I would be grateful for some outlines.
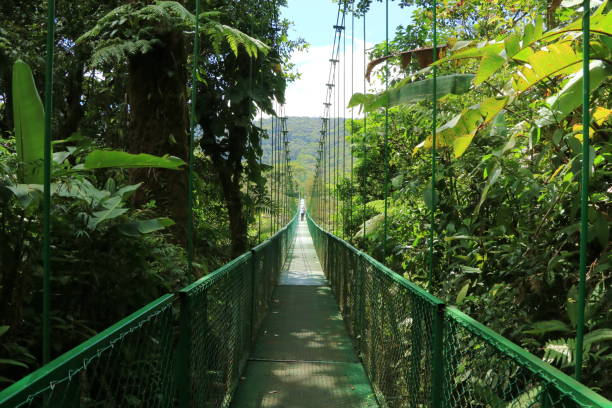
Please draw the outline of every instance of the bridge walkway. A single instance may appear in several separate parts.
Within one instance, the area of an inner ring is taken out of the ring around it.
[[[309,408],[332,407],[378,407],[371,385],[354,349],[331,289],[324,275],[305,221],[301,221],[298,226],[295,243],[286,266],[281,273],[279,284],[275,289],[269,313],[262,325],[255,346],[233,400],[232,408]]]

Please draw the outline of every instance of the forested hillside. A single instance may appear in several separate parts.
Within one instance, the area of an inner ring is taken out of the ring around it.
[[[294,167],[296,180],[302,188],[307,185],[307,181],[312,177],[316,162],[321,128],[321,118],[309,117],[288,117],[287,122],[287,135],[291,152],[292,167]],[[263,162],[270,165],[271,153],[271,138],[265,139],[262,144],[263,152]],[[272,120],[269,118],[263,118],[263,127],[271,136],[272,126]],[[258,121],[254,122],[259,125]]]

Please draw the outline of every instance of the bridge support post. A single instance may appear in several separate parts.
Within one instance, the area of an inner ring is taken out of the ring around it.
[[[192,320],[191,299],[187,292],[182,290],[178,292],[180,300],[179,335],[179,340],[177,356],[176,373],[179,403],[179,408],[190,408],[192,405],[192,371],[191,366],[192,344]]]
[[[258,260],[258,256],[256,250],[251,249],[251,256],[250,263],[251,261],[250,273],[251,277],[250,282],[251,307],[250,314],[250,325],[249,350],[251,350],[255,340],[256,334],[256,321],[257,315],[256,311],[257,309],[256,286],[256,275]]]
[[[441,303],[436,305],[433,311],[432,337],[431,380],[431,392],[430,399],[432,408],[446,408],[448,404],[445,403],[446,396],[444,392],[444,361],[443,348],[445,304]]]

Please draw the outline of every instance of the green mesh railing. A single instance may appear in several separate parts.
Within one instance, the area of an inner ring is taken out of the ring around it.
[[[411,408],[415,407],[498,408],[541,408],[612,407],[612,403],[498,334],[453,307],[447,306],[440,300],[337,237],[321,229],[309,216],[308,224],[320,262],[336,296],[341,311],[377,397],[381,407]]]
[[[33,407],[91,408],[162,407],[227,407],[239,381],[258,329],[267,311],[271,296],[293,241],[297,220],[295,216],[290,223],[273,237],[214,272],[195,282],[177,293],[163,296],[14,384],[0,392],[0,408]]]

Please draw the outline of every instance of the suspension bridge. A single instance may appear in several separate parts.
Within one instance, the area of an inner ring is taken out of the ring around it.
[[[352,146],[346,146],[346,121],[340,121],[340,111],[347,101],[336,89],[341,87],[340,48],[346,49],[346,31],[349,2],[340,2],[334,30],[334,45],[326,87],[319,153],[306,219],[302,221],[296,212],[297,204],[287,195],[290,174],[286,119],[281,116],[272,132],[272,168],[270,194],[281,209],[270,225],[277,231],[272,237],[210,274],[180,290],[157,299],[0,392],[0,408],[31,407],[230,407],[238,408],[383,407],[565,408],[612,407],[610,401],[400,275],[327,230],[335,231],[342,205],[328,187],[352,171]],[[384,237],[386,241],[388,183],[385,183]],[[436,127],[435,67],[434,71],[433,135]],[[437,57],[434,1],[433,56]],[[435,177],[436,143],[433,139],[432,173]],[[54,7],[50,7],[50,27],[53,23]],[[188,254],[193,250],[193,242],[188,238]],[[49,174],[47,170],[45,190],[49,190]],[[198,55],[197,34],[193,54]],[[387,160],[386,131],[384,156]]]

